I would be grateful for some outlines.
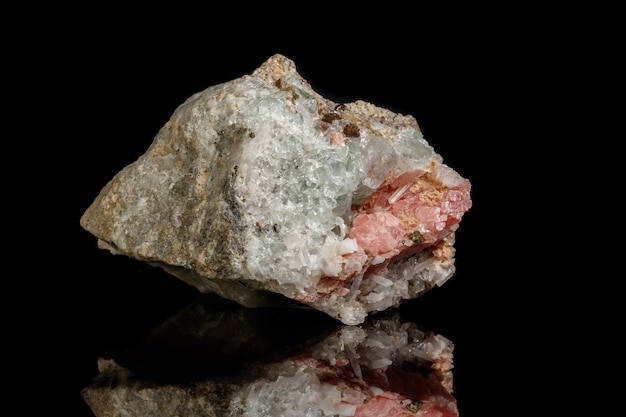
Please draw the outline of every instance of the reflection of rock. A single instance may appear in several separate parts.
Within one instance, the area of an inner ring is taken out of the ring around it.
[[[237,307],[220,309],[200,299],[153,331],[141,345],[119,351],[99,359],[99,375],[81,393],[97,417],[189,417],[204,416],[227,417],[295,417],[374,416],[378,417],[431,416],[450,417],[458,415],[452,387],[453,344],[444,337],[422,329],[416,324],[402,321],[398,313],[371,317],[361,326],[340,325],[311,309],[246,309]]]
[[[148,150],[136,161],[124,168],[105,186],[81,218],[81,226],[97,237],[100,247],[158,266],[204,293],[214,293],[249,307],[263,306],[276,300],[265,298],[269,293],[307,304],[347,324],[359,324],[371,313],[398,306],[403,300],[415,298],[446,281],[454,273],[455,233],[465,212],[471,208],[470,182],[452,170],[425,140],[415,119],[360,101],[339,105],[317,94],[296,70],[295,62],[275,54],[251,74],[201,91],[182,103],[158,133]]]

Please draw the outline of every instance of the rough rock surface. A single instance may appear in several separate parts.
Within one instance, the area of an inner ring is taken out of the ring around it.
[[[360,101],[338,104],[318,95],[298,73],[293,61],[275,54],[251,74],[201,91],[181,104],[158,133],[146,153],[118,173],[101,191],[81,218],[81,226],[98,238],[99,247],[159,266],[204,293],[214,293],[250,308],[275,303],[277,298],[306,304],[347,324],[361,324],[370,313],[397,306],[405,299],[415,298],[434,287],[441,285],[454,274],[454,239],[461,218],[471,207],[470,182],[451,169],[424,139],[415,119]]]
[[[304,417],[368,416],[385,417],[458,417],[457,405],[452,393],[453,345],[451,341],[414,323],[403,321],[397,313],[371,319],[358,326],[336,325],[319,319],[319,312],[294,308],[291,315],[284,315],[284,309],[212,309],[209,303],[199,302],[185,309],[154,330],[143,342],[100,358],[98,362],[99,374],[80,393],[97,417],[197,417]]]

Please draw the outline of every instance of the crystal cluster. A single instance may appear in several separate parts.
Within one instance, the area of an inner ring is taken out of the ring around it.
[[[318,309],[346,324],[361,324],[370,313],[398,306],[402,300],[415,298],[454,275],[454,235],[464,214],[471,208],[470,182],[448,167],[424,138],[414,118],[392,112],[363,101],[335,103],[317,94],[296,70],[295,63],[281,55],[274,55],[249,75],[202,90],[182,103],[156,136],[147,152],[117,174],[103,189],[81,218],[81,226],[98,238],[100,247],[158,266],[205,293],[214,293],[250,308],[275,303],[277,297]]]

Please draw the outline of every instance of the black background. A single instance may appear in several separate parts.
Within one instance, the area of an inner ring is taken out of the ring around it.
[[[278,52],[295,61],[299,71],[317,92],[340,103],[361,99],[416,118],[426,139],[452,168],[471,181],[473,205],[457,231],[456,273],[445,285],[402,307],[418,322],[449,338],[455,345],[455,396],[462,416],[502,416],[501,408],[525,403],[530,396],[542,396],[549,379],[537,384],[535,375],[549,374],[550,353],[538,353],[539,340],[559,325],[542,313],[549,295],[537,277],[542,273],[528,247],[543,244],[534,220],[537,207],[527,201],[540,193],[536,172],[545,164],[538,152],[529,151],[528,136],[538,148],[550,146],[539,133],[554,116],[550,104],[562,82],[555,69],[546,63],[559,51],[529,39],[529,25],[505,15],[493,20],[477,9],[429,14],[382,7],[364,18],[355,13],[332,14],[332,5],[318,5],[308,20],[299,15],[263,17],[246,8],[246,16],[230,13],[205,13],[176,9],[177,15],[154,18],[126,13],[96,13],[40,34],[34,43],[17,54],[30,60],[24,67],[29,82],[16,84],[25,103],[15,103],[21,120],[13,122],[23,136],[36,135],[43,162],[34,164],[35,181],[24,191],[34,202],[15,209],[28,215],[34,231],[22,233],[17,253],[36,243],[39,255],[17,262],[27,296],[14,316],[23,317],[13,347],[29,346],[28,360],[19,361],[29,397],[47,400],[26,402],[27,412],[37,406],[75,416],[93,416],[78,392],[97,374],[96,361],[101,352],[137,341],[143,333],[189,303],[197,295],[194,289],[157,269],[96,248],[96,239],[79,226],[79,218],[109,179],[145,152],[159,130],[185,98],[210,86],[249,74],[271,55]],[[533,16],[533,32],[542,31],[544,21]]]

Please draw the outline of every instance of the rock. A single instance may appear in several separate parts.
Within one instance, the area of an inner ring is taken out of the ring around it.
[[[186,308],[152,331],[143,342],[99,358],[99,374],[80,392],[96,417],[189,417],[204,416],[227,417],[282,417],[372,415],[389,417],[414,415],[448,417],[458,417],[457,404],[452,392],[453,345],[451,341],[414,323],[403,321],[397,313],[369,318],[360,326],[336,325],[334,320],[320,321],[319,312],[309,309],[293,309],[289,315],[284,315],[284,309],[248,308],[213,309],[210,303],[199,301]]]
[[[337,104],[317,94],[297,71],[293,61],[275,54],[249,75],[211,87],[188,98],[174,112],[145,153],[111,179],[80,218],[81,226],[96,237],[101,248],[158,266],[204,293],[213,293],[251,308],[283,302],[305,304],[347,324],[363,323],[368,314],[395,306],[446,282],[454,273],[455,233],[464,214],[471,208],[470,182],[442,162],[442,157],[426,142],[414,117],[394,113],[363,101]]]

